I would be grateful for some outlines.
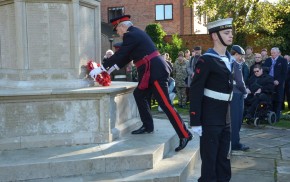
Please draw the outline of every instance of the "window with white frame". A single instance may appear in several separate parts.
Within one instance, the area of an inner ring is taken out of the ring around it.
[[[108,10],[108,23],[110,20],[111,19],[124,15],[124,7],[109,7]]]
[[[158,4],[160,5],[156,5],[155,8],[156,20],[172,20],[173,18],[173,5],[171,4]]]

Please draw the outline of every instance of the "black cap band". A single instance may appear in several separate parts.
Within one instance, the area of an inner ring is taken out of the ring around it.
[[[208,30],[210,34],[211,33],[216,32],[227,29],[232,29],[232,24],[226,24],[228,25],[224,25],[212,28]]]

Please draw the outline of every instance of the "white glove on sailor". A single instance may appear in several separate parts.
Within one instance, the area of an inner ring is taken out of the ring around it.
[[[245,100],[247,98],[248,94],[244,94],[243,96]]]
[[[190,132],[191,130],[192,132],[198,134],[196,135],[202,136],[202,127],[200,126],[193,126],[190,128]]]
[[[90,71],[89,75],[93,78],[96,78],[98,74],[99,74],[104,71],[106,71],[102,65],[98,66],[95,66],[94,64],[94,69]]]

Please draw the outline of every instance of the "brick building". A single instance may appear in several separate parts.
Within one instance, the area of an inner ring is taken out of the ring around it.
[[[203,40],[199,43],[194,43],[197,41],[190,42],[187,40],[197,39],[190,35],[202,34],[206,34],[207,32],[205,25],[207,22],[206,16],[195,16],[195,8],[189,7],[184,7],[185,0],[158,0],[154,1],[150,0],[101,0],[101,10],[102,32],[102,48],[103,46],[102,54],[110,47],[110,43],[109,38],[114,37],[113,43],[120,41],[114,34],[110,29],[109,19],[126,14],[130,14],[134,26],[138,27],[144,30],[147,25],[151,23],[160,23],[163,27],[164,31],[169,35],[169,40],[171,34],[179,34],[182,38],[185,36],[185,46],[189,48],[197,44],[202,46]]]
[[[196,34],[201,34],[208,33],[204,25],[206,22],[206,18],[203,16],[194,16],[194,8],[184,6],[184,0],[158,0],[154,1],[148,0],[102,0],[101,3],[101,21],[107,23],[108,23],[110,19],[123,14],[129,14],[132,16],[131,18],[134,25],[144,30],[146,26],[151,23],[161,23],[165,31],[169,36],[176,33],[181,35]]]

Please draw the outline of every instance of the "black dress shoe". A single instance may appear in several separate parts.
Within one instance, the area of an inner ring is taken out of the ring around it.
[[[240,146],[236,148],[234,148],[231,150],[244,151],[249,150],[251,148],[243,144],[240,144]]]
[[[176,149],[175,147],[175,152],[177,152],[183,149],[187,146],[187,143],[191,140],[192,140],[193,137],[191,133],[190,133],[188,138],[181,138],[180,141],[179,145]]]
[[[151,133],[154,131],[152,130],[147,130],[143,125],[142,127],[138,129],[131,132],[131,134],[140,134]]]

